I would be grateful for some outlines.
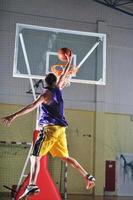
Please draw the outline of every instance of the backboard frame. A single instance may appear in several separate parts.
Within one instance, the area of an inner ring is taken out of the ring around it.
[[[17,72],[17,68],[18,50],[18,46],[20,34],[21,30],[24,28],[35,30],[50,31],[58,33],[63,33],[79,35],[85,36],[98,37],[99,39],[99,43],[102,42],[103,42],[103,53],[102,57],[103,63],[102,73],[102,77],[101,79],[97,81],[93,80],[85,80],[71,79],[71,82],[82,83],[90,84],[101,85],[105,85],[106,83],[106,34],[100,33],[88,32],[63,29],[47,27],[38,26],[34,25],[23,24],[17,23],[16,26],[15,47],[14,54],[13,72],[13,77],[23,78],[36,79],[43,79],[46,77],[44,76],[35,75],[27,74],[20,74]],[[98,43],[97,43],[95,48],[92,51],[98,46]],[[74,56],[76,56],[75,54]]]

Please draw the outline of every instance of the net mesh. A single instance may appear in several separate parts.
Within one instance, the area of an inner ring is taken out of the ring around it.
[[[0,144],[0,198],[1,200],[5,198],[7,199],[11,199],[12,198],[12,194],[11,190],[6,187],[12,188],[14,189],[18,183],[26,159],[29,151],[30,146],[25,145],[5,144]],[[53,159],[53,158],[50,154],[49,156],[49,160],[48,165],[49,171],[51,175],[54,182],[61,193],[63,196],[64,194],[64,163],[58,159]],[[26,174],[28,175],[29,174],[30,166],[30,162],[28,162],[28,165],[25,172],[25,176]]]
[[[0,144],[0,194],[1,192],[0,197],[1,197],[5,195],[9,197],[11,197],[11,191],[4,187],[5,186],[11,188],[18,183],[25,161],[26,158],[29,150],[29,146],[21,145],[7,144],[9,145],[4,144]],[[29,170],[29,166],[28,165],[25,174],[28,174]]]

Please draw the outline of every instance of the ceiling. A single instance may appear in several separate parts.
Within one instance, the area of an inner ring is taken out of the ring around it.
[[[133,0],[93,0],[96,2],[111,8],[119,11],[120,12],[121,12],[127,15],[133,16]]]

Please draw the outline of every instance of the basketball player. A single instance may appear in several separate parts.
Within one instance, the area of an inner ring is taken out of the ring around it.
[[[39,96],[35,101],[15,113],[5,117],[1,119],[4,124],[8,126],[17,118],[30,112],[40,106],[40,113],[39,120],[40,132],[38,137],[34,144],[33,153],[30,158],[31,162],[30,177],[29,184],[22,195],[19,199],[23,199],[27,196],[34,193],[38,193],[40,190],[36,184],[36,182],[40,167],[40,159],[49,152],[51,153],[53,157],[58,157],[72,166],[81,174],[86,182],[86,188],[89,189],[95,186],[95,178],[86,171],[74,158],[70,157],[68,152],[67,145],[65,130],[68,124],[64,116],[64,104],[61,90],[63,86],[64,88],[65,73],[60,77],[58,81],[56,76],[52,73],[49,73],[45,79],[46,87],[44,93]],[[71,51],[70,53],[65,54],[67,60],[66,69],[69,67],[72,55]]]

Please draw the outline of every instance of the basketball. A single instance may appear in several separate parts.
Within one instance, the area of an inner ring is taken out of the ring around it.
[[[67,60],[67,58],[65,54],[68,54],[66,55],[71,56],[72,52],[71,53],[71,49],[67,48],[63,47],[65,48],[60,48],[58,51],[58,56],[59,60],[63,61],[64,62],[68,61]]]

